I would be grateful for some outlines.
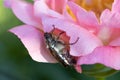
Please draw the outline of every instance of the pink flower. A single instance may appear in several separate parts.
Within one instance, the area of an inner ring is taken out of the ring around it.
[[[30,55],[33,59],[34,60],[40,62],[56,62],[56,61],[49,53],[47,48],[46,50],[46,46],[44,42],[44,38],[43,27],[41,21],[41,17],[38,16],[50,16],[54,17],[63,18],[63,17],[60,13],[49,8],[49,6],[47,5],[45,0],[36,0],[34,3],[34,5],[31,4],[21,0],[13,0],[12,2],[12,0],[8,2],[6,0],[5,3],[10,5],[13,12],[16,16],[18,18],[24,23],[26,24],[20,26],[16,26],[16,27],[10,30],[10,32],[11,32],[17,35],[21,40],[25,46],[27,48]],[[66,1],[67,0],[61,0],[61,4],[62,6],[60,7],[64,8]],[[49,2],[49,4],[54,5],[54,4]],[[62,9],[58,10],[62,13],[63,12],[59,10],[64,10]],[[56,6],[53,7],[56,8]],[[37,10],[38,8],[39,10],[39,11]],[[39,12],[40,14],[37,13]],[[48,1],[50,0],[46,0]],[[39,9],[40,8],[42,9]],[[42,10],[43,9],[45,10]]]
[[[83,9],[77,5],[71,2],[69,2],[69,5],[74,14],[75,14],[77,21],[79,24],[80,25],[85,28],[90,32],[91,32],[98,38],[102,41],[103,45],[103,46],[96,47],[94,50],[86,55],[85,54],[81,56],[81,54],[76,55],[79,56],[80,56],[78,60],[78,65],[87,64],[91,64],[100,63],[112,68],[117,69],[115,70],[120,70],[120,61],[119,63],[120,59],[120,26],[119,28],[120,24],[120,1],[118,0],[114,0],[114,2],[112,6],[112,10],[111,11],[107,9],[103,11],[100,17],[100,22],[97,20],[93,12],[88,12]],[[90,40],[89,43],[91,43]]]
[[[46,18],[49,17],[57,19],[62,21],[63,20],[67,21],[68,19],[70,24],[71,19],[69,19],[70,17],[66,11],[65,10],[66,2],[68,1],[64,0],[58,1],[54,0],[51,2],[48,0],[36,0],[33,5],[24,1],[18,0],[13,0],[13,1],[9,3],[10,2],[8,2],[11,7],[9,8],[11,8],[13,12],[16,16],[18,18],[24,23],[26,24],[20,26],[16,26],[16,27],[11,29],[10,32],[11,32],[18,36],[23,43],[27,49],[29,53],[33,60],[40,62],[49,62],[53,63],[57,62],[54,57],[50,54],[48,48],[47,50],[46,45],[44,39],[44,33],[43,33],[45,30],[43,25],[42,23],[42,19],[46,17]],[[81,70],[80,66],[76,65],[75,68],[80,72]],[[46,26],[45,28],[48,27],[54,28],[52,26],[53,25],[55,24],[53,24],[50,26]],[[57,6],[60,6],[61,4],[61,7],[57,8]],[[59,1],[59,4],[60,5],[55,5],[58,4]],[[49,29],[51,28],[47,28]]]
[[[49,32],[53,29],[52,25],[55,25],[57,29],[65,31],[66,33],[70,38],[69,43],[71,43],[75,41],[78,37],[80,38],[75,45],[70,45],[70,54],[73,56],[78,57],[78,59],[77,63],[75,67],[80,73],[81,71],[80,66],[77,65],[87,64],[91,64],[100,63],[112,68],[116,69],[120,69],[120,62],[119,64],[120,58],[120,50],[119,46],[120,46],[119,40],[120,40],[119,36],[120,32],[119,25],[120,24],[119,20],[120,2],[119,0],[115,0],[111,11],[109,10],[104,10],[101,15],[100,19],[100,23],[93,12],[88,12],[74,3],[70,1],[65,0],[61,0],[61,2],[60,2],[56,0],[49,1],[51,0],[35,0],[34,4],[33,5],[29,3],[19,0],[14,0],[11,4],[11,8],[16,16],[22,21],[26,24],[24,25],[18,26],[10,30],[10,31],[18,36],[21,40],[25,46],[27,48],[30,55],[34,60],[41,62],[56,62],[53,57],[54,56],[51,56],[46,48],[44,41],[43,32]],[[67,2],[70,8],[75,16],[76,20],[76,21],[71,18],[68,14],[66,8],[66,6]],[[60,7],[58,6],[63,5]]]

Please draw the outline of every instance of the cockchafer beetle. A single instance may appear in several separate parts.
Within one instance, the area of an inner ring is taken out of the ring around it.
[[[53,33],[55,29],[55,27],[53,24],[54,29],[50,32],[46,32],[45,31],[44,36],[46,43],[47,47],[52,55],[56,58],[56,60],[65,66],[72,66],[76,64],[76,61],[74,57],[70,55],[69,50],[66,46],[73,45],[80,39],[78,37],[77,40],[73,43],[65,44],[64,41],[59,40],[60,36],[66,32],[63,31],[58,34],[58,36],[53,36]]]

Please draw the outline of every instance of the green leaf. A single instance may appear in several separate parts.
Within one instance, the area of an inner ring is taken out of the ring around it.
[[[83,72],[83,73],[89,76],[98,77],[106,77],[111,75],[117,72],[118,71],[104,66],[101,64],[97,64],[89,66],[87,65],[86,69],[84,65],[83,69],[84,67]],[[88,67],[89,67],[89,68],[88,69]]]

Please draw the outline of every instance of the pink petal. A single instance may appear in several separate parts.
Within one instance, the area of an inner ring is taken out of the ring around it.
[[[40,26],[41,24],[40,20],[39,19],[35,17],[33,8],[32,4],[25,2],[21,0],[14,0],[12,5],[12,9],[15,15],[22,21],[27,24],[35,26]]]
[[[111,11],[107,9],[105,10],[104,10],[100,18],[101,27],[99,31],[99,35],[100,37],[103,41],[107,41],[108,43],[113,40],[119,37],[120,37],[120,25],[119,27],[120,23],[120,14],[119,13],[115,13],[109,12]]]
[[[80,65],[76,65],[74,66],[76,70],[78,73],[82,73],[82,70]]]
[[[9,8],[11,8],[12,0],[4,0],[4,5]]]
[[[120,37],[116,39],[112,41],[111,41],[109,45],[112,46],[120,46]]]
[[[87,64],[92,64],[99,63],[103,64],[108,67],[114,68],[115,69],[120,70],[120,47],[114,47],[106,46],[104,47],[99,47],[94,50],[93,53],[90,54],[86,56],[80,57],[78,60],[78,65]]]
[[[70,45],[70,54],[74,56],[78,56],[85,55],[90,53],[97,47],[103,44],[102,43],[95,35],[94,35],[83,28],[71,22],[69,22],[65,20],[53,18],[47,17],[45,19],[45,16],[42,20],[44,26],[44,30],[48,32],[52,30],[53,29],[52,25],[55,25],[55,27],[66,32],[69,37],[70,35],[70,43],[71,43],[75,42],[78,37],[79,37],[79,39],[76,44],[72,45]]]
[[[111,27],[116,28],[114,27],[119,28],[120,28],[119,24],[120,26],[120,14],[116,12],[117,13],[113,13],[111,12],[107,9],[103,11],[100,18],[101,24],[103,26]]]
[[[88,12],[84,9],[72,2],[68,2],[68,4],[70,8],[76,17],[80,25],[88,29],[89,31],[90,29],[93,33],[93,31],[96,32],[99,27],[97,18],[96,17],[94,13],[92,12]]]
[[[113,41],[117,39],[119,36],[120,38],[120,28],[116,28],[104,26],[101,26],[100,30],[98,34],[99,38],[104,42],[108,44]]]
[[[48,4],[50,8],[62,14],[66,8],[66,6],[67,0],[47,0],[47,4]]]
[[[74,21],[74,20],[70,14],[69,14],[67,10],[66,9],[63,13],[63,14],[65,17],[66,18],[69,20]]]
[[[31,26],[27,25],[21,25],[23,26],[19,26],[12,29],[9,31],[11,32],[18,36],[23,43],[27,49],[29,53],[33,60],[40,62],[56,62],[56,61],[53,57],[49,52],[47,48],[46,50],[46,44],[45,46],[44,40],[43,33]]]
[[[48,16],[55,17],[62,18],[64,17],[60,14],[51,9],[50,10],[48,6],[45,1],[46,0],[37,0],[39,1],[35,1],[34,5],[34,9],[35,13],[36,16],[42,18],[40,17]]]
[[[120,14],[120,0],[114,0],[114,2],[112,6],[112,12],[119,12]]]
[[[37,0],[32,0],[35,1],[39,1]]]

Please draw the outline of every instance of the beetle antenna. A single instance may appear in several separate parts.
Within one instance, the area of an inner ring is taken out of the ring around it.
[[[55,25],[53,24],[52,26],[53,28],[51,32],[52,35],[55,29]]]

